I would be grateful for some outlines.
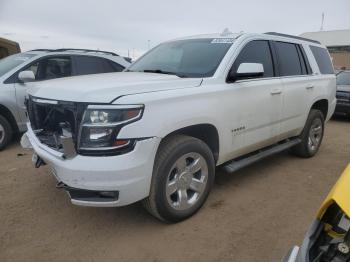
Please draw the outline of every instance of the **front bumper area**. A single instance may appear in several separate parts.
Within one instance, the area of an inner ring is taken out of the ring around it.
[[[29,125],[26,135],[34,151],[45,163],[49,165],[52,173],[60,183],[64,184],[66,188],[72,188],[79,190],[105,192],[118,192],[118,197],[113,200],[106,198],[106,201],[94,201],[93,198],[74,198],[74,195],[70,193],[71,201],[73,204],[85,206],[107,207],[128,205],[143,199],[148,196],[150,187],[155,156],[158,146],[160,142],[160,138],[154,137],[137,142],[133,151],[122,155],[98,157],[77,155],[69,159],[64,159],[64,154],[54,150],[45,145],[40,142]]]
[[[344,92],[337,92],[337,102],[335,110],[335,114],[340,115],[350,115],[350,93]]]
[[[350,115],[350,102],[349,104],[337,103],[336,109],[335,110],[335,114],[338,115]]]

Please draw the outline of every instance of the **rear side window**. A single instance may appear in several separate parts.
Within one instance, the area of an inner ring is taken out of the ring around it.
[[[310,48],[315,58],[321,73],[322,74],[334,74],[334,70],[333,67],[328,51],[324,48],[319,47],[315,46],[310,46]]]
[[[76,56],[74,57],[75,63],[75,68],[74,75],[82,75],[93,74],[102,73],[115,72],[119,72],[123,70],[125,68],[120,65],[106,59],[98,57],[82,56]]]
[[[278,60],[280,75],[283,76],[287,76],[302,75],[306,73],[305,69],[302,66],[302,62],[301,62],[297,44],[295,44],[282,42],[275,42],[276,51],[278,56]]]
[[[262,77],[273,77],[274,75],[274,71],[272,58],[270,49],[268,41],[262,40],[258,40],[250,42],[242,49],[242,50],[238,56],[235,61],[232,69],[231,70],[237,71],[238,68],[241,63],[259,63],[263,64],[264,70],[264,76]]]

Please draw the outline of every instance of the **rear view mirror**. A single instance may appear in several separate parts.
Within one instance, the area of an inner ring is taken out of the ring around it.
[[[241,79],[245,79],[262,77],[264,75],[264,71],[263,64],[259,63],[241,63],[238,68],[236,72],[232,71],[230,72],[229,77],[229,82],[233,82]]]
[[[23,71],[19,73],[18,78],[22,83],[31,82],[35,81],[35,76],[33,72],[29,70],[27,71]]]

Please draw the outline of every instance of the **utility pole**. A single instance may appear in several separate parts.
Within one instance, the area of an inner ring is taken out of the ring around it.
[[[320,31],[323,31],[324,29],[324,20],[325,16],[323,11],[322,14],[321,24]]]

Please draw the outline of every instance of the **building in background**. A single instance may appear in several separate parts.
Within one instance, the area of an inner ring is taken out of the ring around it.
[[[343,69],[350,69],[350,29],[346,30],[323,31],[315,32],[309,32],[301,34],[300,36],[303,37],[319,41],[320,42],[327,47],[333,59],[334,68],[338,70]]]
[[[0,59],[1,59],[7,56],[17,53],[21,52],[20,47],[18,43],[4,38],[0,38]]]

